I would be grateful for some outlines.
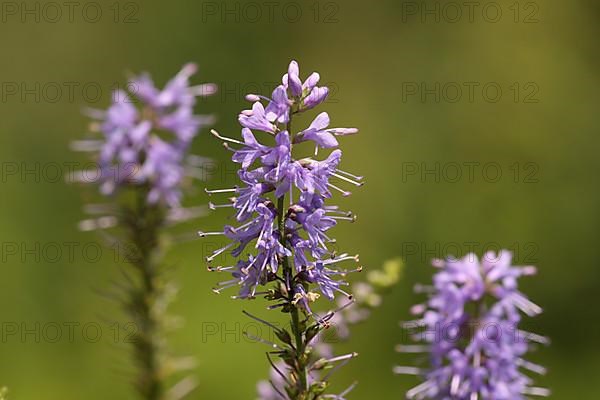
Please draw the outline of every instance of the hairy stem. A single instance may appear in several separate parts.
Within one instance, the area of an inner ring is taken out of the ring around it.
[[[164,221],[163,212],[156,206],[149,206],[146,202],[147,190],[140,189],[136,195],[135,206],[130,209],[126,220],[126,224],[133,253],[128,261],[134,266],[138,276],[139,285],[131,289],[129,303],[126,307],[137,328],[133,344],[134,359],[138,368],[136,384],[142,399],[147,400],[159,400],[163,398],[164,391],[161,373],[162,330],[161,320],[164,316],[161,308],[156,305],[162,301],[164,293],[159,281],[159,271],[161,256],[159,249],[159,233]]]

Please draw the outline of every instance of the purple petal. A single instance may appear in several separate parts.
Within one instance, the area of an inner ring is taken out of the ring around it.
[[[310,93],[304,101],[304,108],[309,109],[313,108],[320,104],[328,97],[329,91],[327,87],[314,87]]]
[[[299,77],[299,67],[297,61],[291,61],[288,70],[288,82],[289,88],[293,96],[298,97],[302,95],[303,88],[302,87],[302,83]]]

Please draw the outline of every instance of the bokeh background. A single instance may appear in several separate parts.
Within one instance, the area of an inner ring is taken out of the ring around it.
[[[387,259],[401,255],[407,262],[402,278],[366,324],[354,328],[352,341],[338,347],[338,351],[358,351],[361,355],[334,377],[336,389],[360,381],[351,399],[395,399],[418,381],[392,375],[391,366],[408,362],[392,349],[403,337],[397,322],[409,318],[408,307],[421,299],[412,293],[413,284],[431,279],[430,257],[505,247],[513,250],[518,263],[538,265],[539,276],[523,280],[524,289],[546,312],[527,326],[552,338],[552,347],[541,349],[531,358],[549,367],[549,374],[538,382],[551,388],[555,399],[597,399],[600,391],[596,382],[600,365],[598,293],[599,160],[598,113],[600,8],[595,0],[478,2],[471,16],[461,1],[285,1],[279,2],[189,1],[81,2],[72,13],[60,3],[61,17],[48,2],[3,2],[0,26],[0,158],[2,162],[0,225],[3,258],[0,267],[0,385],[9,386],[11,399],[131,399],[129,367],[105,317],[121,319],[117,307],[96,293],[120,277],[109,249],[96,260],[97,234],[77,232],[82,203],[90,197],[55,174],[67,171],[66,162],[85,163],[84,155],[70,152],[68,143],[84,136],[88,121],[80,112],[85,106],[104,107],[110,102],[110,89],[126,84],[128,72],[150,71],[161,85],[187,61],[196,61],[201,69],[194,82],[217,82],[222,91],[199,104],[198,111],[218,115],[217,130],[237,136],[237,113],[247,105],[242,98],[247,91],[269,92],[294,57],[305,75],[316,69],[333,90],[330,100],[320,109],[329,111],[334,126],[359,126],[361,134],[343,139],[343,168],[366,176],[368,184],[340,203],[359,214],[357,223],[336,228],[340,249],[360,253],[365,268],[378,267]],[[197,356],[200,387],[192,399],[254,399],[256,381],[267,375],[266,347],[242,339],[240,329],[249,321],[240,314],[243,308],[270,317],[260,302],[240,303],[209,290],[221,277],[207,273],[202,259],[208,249],[199,240],[178,244],[168,256],[182,289],[172,311],[185,317],[186,325],[170,337],[175,352]],[[229,155],[206,131],[193,143],[195,152],[215,159],[215,175],[187,198],[187,205],[206,204],[202,186],[221,187],[234,183]],[[228,213],[217,212],[185,226],[184,231],[218,228]],[[98,343],[89,340],[98,324],[104,329]],[[53,324],[60,324],[62,336],[52,344]],[[66,324],[75,324],[72,341]],[[216,335],[206,330],[218,325]],[[86,334],[82,326],[93,324]]]

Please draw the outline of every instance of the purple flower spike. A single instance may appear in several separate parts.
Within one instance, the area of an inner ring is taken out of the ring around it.
[[[328,249],[328,243],[333,242],[326,232],[337,224],[338,220],[355,221],[351,213],[343,213],[331,206],[324,206],[324,200],[330,198],[332,189],[346,195],[350,194],[329,181],[333,178],[358,186],[362,185],[362,178],[337,169],[343,153],[337,148],[323,161],[308,159],[294,160],[292,153],[292,141],[297,143],[307,140],[313,140],[324,147],[335,147],[338,143],[334,136],[339,130],[328,129],[329,117],[327,113],[320,113],[308,129],[295,134],[293,138],[286,129],[287,125],[279,126],[276,119],[272,125],[268,120],[261,103],[256,102],[251,113],[241,113],[240,118],[243,141],[223,137],[214,131],[215,136],[225,141],[226,145],[242,145],[235,149],[231,160],[242,165],[238,174],[245,186],[214,191],[208,193],[235,193],[232,203],[238,221],[246,223],[240,228],[226,228],[224,234],[238,243],[231,253],[237,258],[251,240],[258,240],[256,248],[272,256],[287,253],[286,248],[273,248],[273,242],[266,239],[273,236],[281,237],[281,233],[274,230],[275,218],[281,218],[282,210],[277,210],[277,215],[271,215],[270,223],[260,228],[254,216],[269,204],[269,210],[280,198],[290,197],[285,224],[289,239],[288,245],[293,251],[293,258],[302,264],[296,266],[296,272],[318,287],[327,298],[333,299],[333,292],[344,293],[332,277],[338,275],[336,268],[324,268],[320,261],[323,257],[328,264],[336,259]],[[259,142],[250,127],[270,133],[276,132],[273,145],[269,146]],[[263,266],[253,263],[250,268],[260,268],[260,279],[256,279],[257,284],[265,281],[267,273],[274,273],[276,268],[267,263]],[[299,231],[305,231],[308,241],[299,236]],[[317,259],[310,261],[306,256],[307,252]],[[267,256],[259,254],[256,259],[266,260]],[[221,254],[221,249],[215,253]]]
[[[97,137],[71,143],[72,150],[90,152],[98,163],[98,168],[71,173],[69,181],[97,184],[105,200],[101,203],[87,204],[83,209],[90,217],[78,223],[81,231],[102,230],[110,245],[127,249],[128,259],[122,261],[123,282],[114,281],[109,290],[121,306],[129,321],[139,328],[138,337],[144,339],[131,341],[132,382],[139,399],[183,398],[195,390],[196,386],[191,377],[179,378],[173,375],[193,369],[193,357],[174,358],[168,350],[166,332],[172,330],[173,317],[168,314],[168,306],[175,298],[174,284],[169,277],[165,255],[170,245],[182,241],[180,234],[172,235],[169,228],[177,224],[197,219],[206,214],[206,206],[185,207],[181,205],[183,194],[191,179],[204,179],[209,159],[189,154],[190,144],[201,128],[211,124],[213,117],[193,114],[197,97],[215,92],[215,85],[190,86],[190,79],[197,69],[194,64],[188,64],[162,89],[158,89],[148,74],[136,77],[126,86],[129,91],[115,90],[108,110],[88,110],[87,115],[95,120],[90,125],[90,134]],[[249,263],[241,263],[232,271],[241,294],[249,294],[257,284],[258,271],[249,269]],[[253,225],[234,233],[241,245],[253,239]],[[258,221],[256,231],[257,235],[268,224]],[[172,368],[174,359],[186,359],[176,368]]]
[[[225,147],[233,152],[232,160],[240,165],[238,174],[242,185],[227,189],[207,190],[208,195],[228,194],[229,204],[211,204],[211,209],[233,207],[239,227],[226,226],[222,231],[205,233],[201,231],[200,236],[222,235],[232,241],[207,257],[210,270],[230,273],[232,278],[220,283],[214,291],[218,293],[227,288],[237,288],[236,299],[255,298],[260,295],[271,301],[270,309],[280,309],[291,316],[291,332],[276,328],[281,345],[272,344],[286,364],[279,375],[283,380],[260,388],[262,398],[305,399],[330,398],[343,398],[344,392],[338,396],[329,395],[321,397],[326,383],[312,377],[335,363],[348,361],[354,354],[326,359],[312,357],[310,344],[333,317],[333,311],[322,318],[312,311],[312,304],[322,295],[330,300],[345,298],[346,302],[352,296],[341,288],[348,284],[342,280],[348,273],[360,271],[361,267],[346,269],[340,266],[347,262],[359,263],[357,256],[340,255],[328,247],[334,240],[329,234],[339,221],[353,222],[355,218],[352,213],[340,211],[336,206],[324,204],[332,197],[333,190],[345,195],[351,194],[336,183],[362,185],[362,178],[338,169],[342,154],[341,150],[335,149],[323,160],[296,157],[293,150],[304,141],[312,141],[322,148],[334,148],[338,146],[336,136],[356,132],[351,129],[329,129],[329,114],[321,113],[306,130],[292,130],[292,118],[323,101],[327,93],[327,88],[318,88],[319,74],[313,73],[303,84],[300,78],[298,64],[292,60],[282,81],[269,98],[254,94],[247,95],[246,100],[254,102],[251,110],[245,110],[239,116],[243,140],[225,137],[213,131],[214,136],[224,141]],[[238,260],[234,265],[213,266],[216,258],[226,252]]]
[[[542,312],[541,308],[532,302],[517,289],[518,277],[535,274],[535,267],[515,267],[511,265],[512,254],[503,249],[499,254],[487,252],[480,261],[474,254],[469,254],[462,259],[434,260],[433,265],[440,269],[433,278],[433,287],[418,287],[429,294],[428,302],[413,307],[413,312],[422,318],[404,325],[418,329],[414,337],[422,343],[417,345],[399,345],[399,352],[425,352],[429,354],[430,366],[422,369],[411,367],[396,367],[395,372],[403,374],[415,374],[423,377],[426,381],[407,392],[408,399],[446,399],[469,400],[479,399],[504,400],[523,400],[531,396],[548,396],[550,392],[546,389],[532,386],[532,380],[523,370],[544,375],[545,368],[525,360],[529,345],[533,342],[548,344],[546,338],[520,330],[521,315],[535,316]]]
[[[103,194],[110,195],[121,187],[131,185],[148,185],[148,203],[164,202],[170,207],[178,207],[180,203],[182,183],[187,176],[194,177],[201,176],[196,167],[187,163],[189,145],[200,129],[214,122],[212,117],[195,115],[193,110],[197,97],[214,93],[215,86],[211,84],[196,86],[189,86],[189,79],[197,70],[196,64],[187,64],[162,90],[158,89],[148,74],[143,74],[133,79],[131,86],[134,90],[134,94],[141,102],[140,110],[135,106],[129,94],[121,90],[114,91],[113,103],[106,111],[92,110],[89,115],[99,120],[99,130],[103,136],[103,141],[97,146],[98,141],[80,141],[76,146],[85,150],[99,147],[99,165],[101,172],[100,186]],[[169,136],[161,139],[155,131],[166,131]]]

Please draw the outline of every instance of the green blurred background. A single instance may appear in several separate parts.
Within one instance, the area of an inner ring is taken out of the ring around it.
[[[11,399],[131,399],[124,349],[115,345],[106,316],[120,318],[115,306],[95,293],[119,277],[109,250],[95,263],[81,248],[99,241],[95,234],[76,231],[84,198],[79,187],[66,184],[47,166],[86,161],[83,155],[70,152],[68,142],[83,137],[88,121],[80,112],[84,106],[106,107],[112,87],[125,84],[128,72],[150,71],[161,85],[187,61],[196,61],[201,69],[194,82],[217,82],[222,92],[200,103],[198,111],[218,115],[217,130],[238,135],[237,113],[248,104],[241,98],[246,91],[268,91],[295,57],[304,76],[316,69],[335,92],[321,109],[330,112],[333,126],[357,126],[361,134],[342,139],[344,169],[364,175],[368,184],[340,203],[360,215],[357,223],[336,228],[340,249],[360,253],[364,267],[379,267],[388,257],[403,256],[407,262],[403,277],[368,323],[354,328],[352,341],[337,349],[358,351],[361,355],[334,377],[336,389],[360,380],[351,399],[399,399],[417,380],[391,375],[392,365],[408,363],[392,349],[403,337],[397,321],[409,319],[408,307],[421,299],[412,293],[413,284],[431,279],[430,257],[505,247],[515,250],[518,262],[538,265],[540,274],[523,282],[524,289],[546,312],[528,327],[553,338],[552,347],[541,349],[531,358],[549,367],[549,374],[538,382],[551,388],[557,399],[598,399],[600,390],[594,382],[600,368],[597,247],[599,219],[598,105],[600,9],[596,1],[479,2],[471,18],[463,2],[345,1],[253,2],[153,1],[115,3],[111,1],[75,5],[72,17],[62,2],[60,18],[47,2],[3,2],[0,26],[0,98],[1,220],[0,317],[3,329],[0,344],[0,384],[9,386]],[[245,341],[235,328],[249,322],[240,314],[243,307],[269,317],[260,303],[239,303],[209,290],[222,277],[207,273],[202,259],[208,249],[200,241],[179,244],[169,255],[182,291],[172,311],[186,318],[186,326],[171,336],[174,351],[197,356],[200,387],[193,399],[253,399],[256,381],[267,375],[266,347]],[[194,143],[194,152],[216,159],[216,173],[206,185],[219,188],[234,183],[229,154],[205,132]],[[187,231],[218,228],[228,213],[218,212],[186,226]],[[82,325],[98,323],[104,331],[97,344],[83,338]],[[208,200],[199,186],[186,204],[205,204]],[[52,323],[62,325],[62,337],[54,344],[43,338],[54,337]],[[68,243],[78,243],[72,259],[66,254]],[[78,323],[71,341],[65,324]],[[58,244],[63,255],[52,257],[52,244]],[[24,329],[41,331],[40,343]],[[207,326],[219,325],[219,333],[207,335]],[[71,99],[66,91],[70,81],[76,85]],[[238,332],[220,336],[222,327]],[[456,179],[456,165],[461,166],[462,176]],[[472,180],[466,165],[474,165]],[[64,90],[57,98],[56,83]],[[37,172],[20,173],[37,166]],[[472,99],[467,85],[474,87]]]

